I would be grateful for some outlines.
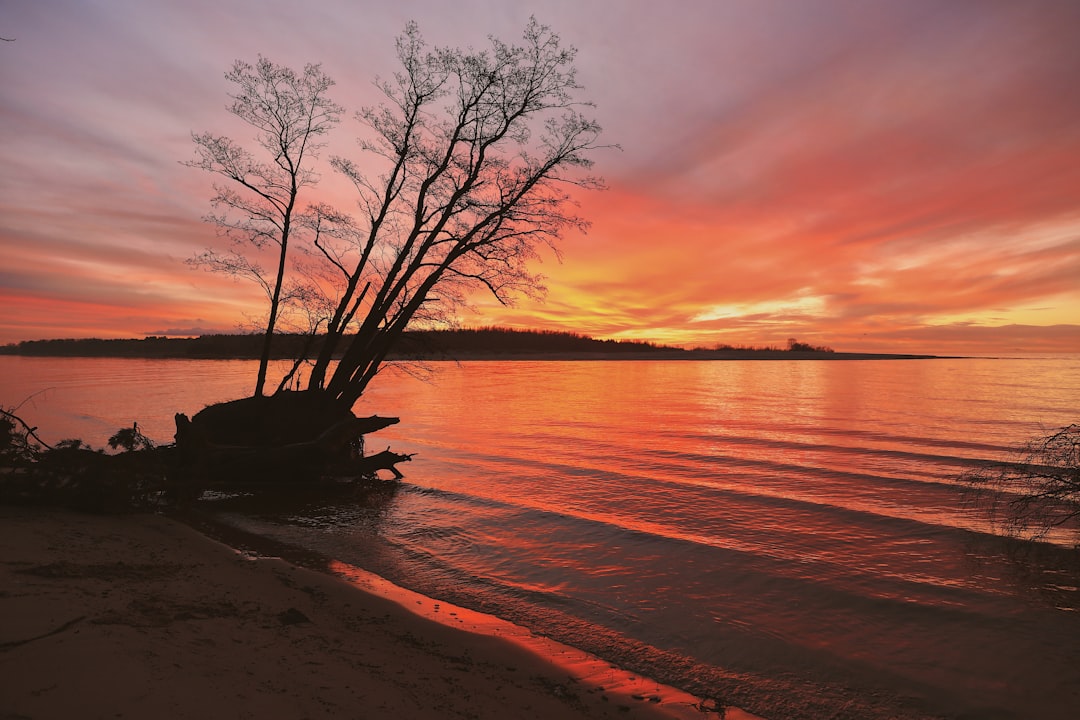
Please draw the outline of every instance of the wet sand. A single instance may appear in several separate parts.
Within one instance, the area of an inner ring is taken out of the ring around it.
[[[154,515],[95,516],[51,509],[0,507],[0,717],[58,718],[433,718],[719,718],[692,705],[697,699],[608,667],[569,648],[502,627],[422,596],[402,595],[379,578],[341,568],[342,577],[309,570],[275,559],[246,557],[174,520]],[[735,720],[750,717],[732,708],[726,716]]]

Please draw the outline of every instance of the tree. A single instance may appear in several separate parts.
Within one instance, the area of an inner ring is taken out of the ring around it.
[[[557,251],[555,242],[569,229],[584,230],[588,224],[573,213],[573,188],[600,188],[603,181],[584,172],[593,165],[589,153],[598,148],[599,125],[582,112],[591,105],[576,99],[575,49],[563,47],[553,31],[531,20],[525,29],[522,46],[508,45],[492,37],[489,51],[427,48],[415,23],[410,23],[395,45],[402,68],[392,79],[376,81],[385,101],[356,114],[368,132],[359,143],[371,162],[361,165],[339,156],[331,162],[357,189],[362,216],[358,222],[331,212],[315,213],[314,222],[320,224],[310,254],[321,262],[320,288],[332,300],[325,341],[310,371],[308,388],[329,393],[342,407],[351,407],[376,375],[388,353],[410,322],[438,322],[452,315],[474,289],[485,289],[501,302],[510,303],[518,293],[542,293],[542,280],[527,268],[543,245]],[[338,354],[341,358],[331,374],[331,362]]]
[[[367,475],[410,459],[389,451],[364,458],[359,438],[398,419],[354,417],[352,409],[410,323],[429,327],[450,321],[473,292],[486,290],[506,304],[520,294],[542,294],[542,279],[528,268],[545,245],[558,254],[557,242],[568,230],[585,230],[588,224],[574,213],[574,191],[602,187],[602,181],[588,173],[601,128],[583,112],[590,104],[577,99],[573,48],[562,48],[559,37],[533,20],[527,24],[520,47],[493,39],[487,51],[427,48],[414,23],[396,41],[401,68],[390,80],[376,80],[384,102],[356,113],[365,130],[359,144],[366,157],[363,164],[337,156],[331,162],[357,189],[359,213],[356,218],[317,202],[296,213],[295,190],[313,181],[300,162],[311,154],[310,136],[320,134],[337,120],[338,108],[322,95],[331,83],[311,67],[300,84],[316,119],[299,124],[292,100],[277,112],[281,86],[264,80],[246,93],[239,114],[260,129],[260,144],[274,154],[274,163],[258,164],[230,141],[196,135],[203,156],[199,166],[226,176],[247,192],[243,199],[234,191],[218,189],[216,203],[236,212],[240,220],[214,220],[253,246],[277,241],[280,252],[275,287],[263,280],[272,304],[256,395],[243,400],[209,406],[190,419],[178,413],[176,443],[181,476],[197,480],[226,465],[230,476],[247,467],[255,476],[291,478],[340,473]],[[325,326],[324,342],[311,344],[277,388],[283,390],[304,361],[311,362],[306,391],[262,395],[274,315],[278,308],[290,233],[300,233],[299,256],[290,263],[311,333]],[[199,260],[233,274],[264,278],[249,249]],[[255,78],[292,77],[287,71],[262,60]],[[299,146],[277,141],[275,134],[306,139]],[[252,71],[241,65],[231,76],[247,79]]]
[[[1049,530],[1080,518],[1080,424],[1071,424],[1047,435],[1032,438],[1018,450],[1014,460],[984,465],[964,474],[963,480],[979,491],[979,501],[989,512],[992,518],[1012,534],[1027,533],[1035,537],[1044,536]]]
[[[255,141],[269,159],[259,159],[230,138],[206,133],[192,135],[197,148],[197,158],[184,164],[225,177],[230,183],[214,186],[215,194],[211,201],[217,212],[206,217],[234,242],[233,250],[222,253],[210,249],[189,261],[193,264],[256,282],[266,293],[269,305],[254,396],[263,395],[273,336],[284,303],[301,291],[286,289],[289,243],[301,224],[296,222],[303,212],[298,203],[300,192],[318,180],[310,166],[322,145],[317,140],[338,123],[343,109],[327,97],[334,82],[316,65],[307,65],[301,74],[260,57],[254,66],[238,60],[226,77],[237,89],[227,110],[256,130]],[[277,245],[276,270],[268,274],[253,257],[237,248],[246,244],[258,248]]]

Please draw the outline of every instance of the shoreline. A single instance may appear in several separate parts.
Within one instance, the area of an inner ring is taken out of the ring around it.
[[[328,573],[272,557],[246,555],[180,519],[148,514],[105,516],[36,507],[0,506],[5,531],[0,540],[0,572],[5,590],[0,595],[0,671],[5,677],[0,703],[5,715],[41,718],[81,717],[239,717],[280,718],[320,717],[415,718],[637,718],[645,720],[719,717],[718,713],[700,711],[698,698],[618,669],[601,660],[498,619],[414,593],[358,568],[331,561]],[[753,720],[754,716],[728,707],[731,720]]]
[[[446,356],[388,357],[388,362],[417,360],[423,362],[519,361],[535,362],[544,361],[558,362],[605,361],[829,361],[858,361],[968,359],[956,357],[929,355],[839,352],[767,350],[737,350],[733,351],[674,351],[618,352],[514,353],[460,353]]]
[[[407,355],[390,354],[385,362],[452,362],[493,361],[559,362],[602,361],[877,361],[900,360],[938,360],[975,359],[971,356],[958,356],[915,354],[766,350],[658,350],[652,351],[593,352],[589,351],[553,352],[454,352]],[[128,354],[16,352],[5,352],[0,347],[0,356],[38,358],[159,360],[186,361],[258,361],[247,355],[155,354]],[[293,360],[287,356],[271,356],[272,361]]]

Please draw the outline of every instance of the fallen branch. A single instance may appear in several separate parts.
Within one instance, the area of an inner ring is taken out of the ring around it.
[[[393,473],[395,479],[401,479],[405,476],[397,469],[396,464],[411,461],[413,454],[405,454],[395,453],[387,449],[373,455],[356,458],[348,463],[349,474],[359,476],[372,476],[379,470],[388,470]]]
[[[79,616],[46,633],[26,639],[0,643],[0,651],[5,651],[39,640],[56,635],[67,630],[85,619],[86,616]]]
[[[19,423],[27,437],[31,437],[38,443],[47,449],[51,450],[54,448],[43,441],[36,433],[37,427],[32,427],[17,415],[10,411],[0,408],[0,414],[9,419]]]

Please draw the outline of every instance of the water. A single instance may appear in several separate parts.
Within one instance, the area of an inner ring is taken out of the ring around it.
[[[1023,439],[1078,420],[1080,359],[1059,358],[822,362],[479,362],[437,365],[431,382],[388,373],[361,402],[356,412],[399,415],[403,422],[369,437],[369,448],[417,453],[401,486],[352,500],[238,508],[222,503],[214,511],[229,524],[367,568],[423,593],[495,614],[702,696],[716,696],[772,719],[835,717],[1073,718],[1080,696],[1080,573],[1068,533],[1051,536],[1051,543],[1006,542],[994,536],[984,516],[967,505],[956,476],[977,459],[997,459]],[[19,411],[43,432],[77,434],[99,446],[112,431],[136,419],[149,436],[168,441],[175,410],[191,414],[210,401],[247,394],[254,366],[244,362],[0,358],[0,402],[10,406],[38,388],[54,387]]]

